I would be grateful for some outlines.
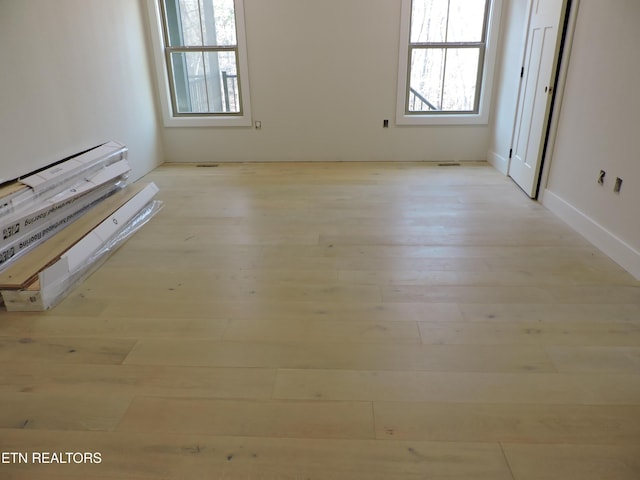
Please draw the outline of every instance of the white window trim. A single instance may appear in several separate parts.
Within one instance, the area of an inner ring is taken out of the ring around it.
[[[461,114],[454,113],[446,114],[415,114],[407,115],[405,110],[408,80],[408,50],[410,38],[411,12],[412,0],[402,0],[398,79],[396,111],[396,125],[461,125],[488,124],[498,45],[500,18],[502,7],[502,0],[493,0],[491,6],[488,19],[486,45],[478,113],[472,114],[465,113]]]
[[[149,11],[150,26],[154,60],[164,124],[167,127],[252,127],[252,119],[250,105],[250,96],[248,76],[248,64],[244,10],[244,0],[235,0],[236,29],[238,53],[238,69],[241,93],[242,115],[200,115],[191,117],[174,115],[166,61],[161,9],[160,0],[146,0]]]

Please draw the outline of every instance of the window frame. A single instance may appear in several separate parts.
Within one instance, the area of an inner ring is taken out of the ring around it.
[[[151,29],[151,35],[156,73],[159,89],[161,106],[165,127],[252,127],[248,73],[248,58],[246,44],[246,32],[243,0],[234,0],[234,7],[236,30],[236,46],[172,47],[168,45],[167,37],[168,27],[165,21],[163,0],[147,0]],[[236,56],[240,109],[240,113],[231,112],[211,113],[182,113],[177,111],[175,104],[177,100],[174,91],[172,75],[171,52],[218,52],[220,51],[236,51]]]
[[[457,125],[488,124],[490,103],[496,62],[502,0],[488,0],[487,11],[484,20],[485,35],[484,42],[473,42],[474,44],[459,42],[437,43],[433,42],[411,43],[412,0],[402,0],[398,76],[397,100],[396,107],[396,125]],[[420,112],[408,113],[411,57],[414,49],[431,48],[476,48],[480,45],[478,78],[479,92],[475,97],[476,107],[474,112],[457,112],[453,111],[432,113]]]

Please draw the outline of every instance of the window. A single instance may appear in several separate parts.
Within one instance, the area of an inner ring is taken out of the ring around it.
[[[156,60],[159,79],[164,87],[163,110],[166,126],[248,126],[252,123],[249,111],[246,50],[244,43],[243,0],[149,0],[154,17],[154,45],[157,51]]]
[[[487,123],[487,112],[495,53],[494,45],[498,0],[403,0],[403,20],[400,59],[397,123],[401,124],[464,123]]]

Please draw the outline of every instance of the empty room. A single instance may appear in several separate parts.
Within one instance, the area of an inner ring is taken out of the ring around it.
[[[640,480],[640,63],[640,2],[634,0],[35,0],[0,0],[0,298],[0,478],[10,480],[445,480]]]

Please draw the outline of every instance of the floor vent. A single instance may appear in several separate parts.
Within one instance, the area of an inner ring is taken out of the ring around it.
[[[438,163],[438,166],[445,167],[455,166],[459,166],[462,164],[458,163],[453,162],[449,163]]]
[[[201,168],[210,168],[217,167],[220,165],[218,164],[197,164],[196,167]]]

